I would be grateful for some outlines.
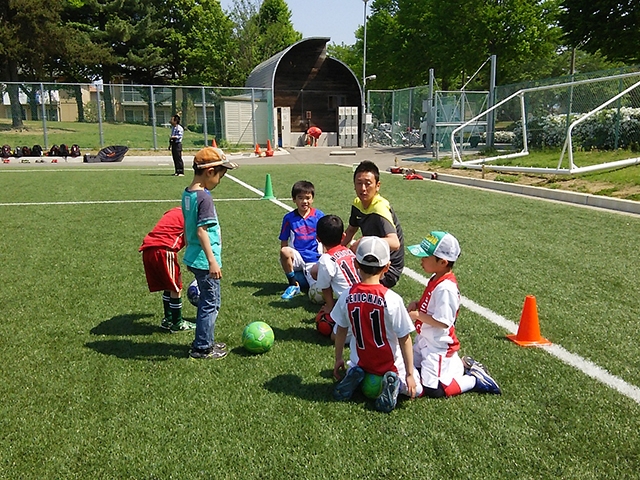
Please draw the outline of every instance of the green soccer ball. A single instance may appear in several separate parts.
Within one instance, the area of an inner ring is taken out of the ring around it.
[[[242,334],[242,344],[246,350],[252,353],[264,353],[271,349],[274,342],[274,334],[272,329],[267,323],[260,321],[250,323],[246,326]]]
[[[382,388],[383,386],[382,382],[383,378],[382,376],[369,373],[365,373],[364,379],[361,384],[361,390],[365,396],[371,399],[375,399],[379,397],[382,392]]]

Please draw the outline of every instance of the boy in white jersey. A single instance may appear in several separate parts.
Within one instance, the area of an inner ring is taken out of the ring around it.
[[[335,322],[330,318],[330,313],[335,304],[334,298],[338,297],[346,290],[360,281],[358,270],[355,264],[356,258],[354,253],[347,247],[341,245],[344,234],[344,225],[342,219],[335,215],[326,215],[317,222],[316,230],[318,242],[323,245],[324,252],[320,257],[315,268],[311,270],[311,275],[315,275],[315,290],[321,291],[324,303],[320,310],[321,317],[324,321],[317,324],[317,328],[324,335],[329,336],[335,341]],[[348,334],[346,341],[347,343],[351,340]]]
[[[460,254],[460,247],[456,238],[448,232],[432,231],[420,244],[407,247],[410,253],[421,258],[421,265],[424,271],[432,274],[420,300],[411,302],[408,307],[409,315],[414,322],[417,334],[413,349],[414,367],[420,370],[420,376],[425,395],[433,398],[448,397],[471,391],[500,394],[500,388],[492,377],[490,377],[484,366],[469,357],[459,358],[458,353],[460,345],[455,333],[455,326],[460,304],[460,295],[456,278],[452,271],[453,266]]]
[[[338,297],[353,285],[361,281],[355,263],[355,254],[348,248],[341,245],[344,234],[344,224],[340,217],[335,215],[326,215],[317,222],[316,230],[318,241],[323,245],[324,251],[317,263],[316,288],[322,291],[324,304],[321,310],[330,313],[335,303],[334,296]]]
[[[356,251],[356,262],[360,271],[361,283],[355,284],[340,296],[331,313],[331,317],[336,323],[334,376],[338,379],[340,370],[344,369],[343,351],[348,328],[353,334],[350,343],[350,367],[345,376],[335,388],[333,394],[335,399],[341,401],[349,399],[362,381],[366,373],[382,376],[382,392],[375,401],[376,409],[385,412],[391,412],[396,406],[398,394],[402,393],[413,398],[420,395],[422,390],[413,362],[411,333],[415,329],[400,296],[380,283],[381,278],[390,266],[390,252],[389,245],[384,239],[377,237],[362,237]]]

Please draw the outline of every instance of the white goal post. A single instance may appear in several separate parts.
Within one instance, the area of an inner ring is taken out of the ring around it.
[[[572,133],[576,126],[631,92],[640,86],[640,80],[586,113],[581,115],[569,125],[564,143],[557,167],[553,168],[500,165],[493,163],[499,160],[516,158],[528,155],[527,109],[525,100],[525,96],[529,93],[562,88],[568,88],[573,96],[573,88],[580,85],[617,80],[633,77],[640,77],[640,72],[632,73],[536,87],[521,89],[454,129],[451,133],[451,149],[454,168],[486,169],[495,171],[552,174],[576,174],[626,166],[640,163],[640,157],[636,157],[622,160],[581,167],[575,165],[573,157],[573,148]],[[466,127],[481,119],[514,99],[518,99],[520,108],[520,120],[522,124],[522,131],[523,149],[518,152],[478,159],[464,160],[456,140],[456,135]],[[562,167],[565,157],[567,158],[568,166],[564,168]]]

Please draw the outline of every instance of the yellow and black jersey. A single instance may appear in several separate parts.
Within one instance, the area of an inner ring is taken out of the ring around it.
[[[390,234],[397,234],[400,244],[400,249],[391,252],[391,265],[390,269],[399,275],[404,267],[404,239],[401,226],[393,209],[387,200],[380,195],[376,195],[368,208],[364,208],[359,198],[354,200],[351,210],[349,225],[360,229],[363,236],[373,236],[384,237]]]

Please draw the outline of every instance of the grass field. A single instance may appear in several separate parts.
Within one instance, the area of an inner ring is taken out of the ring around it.
[[[523,349],[505,339],[506,330],[463,307],[456,326],[463,352],[485,363],[504,391],[502,397],[469,393],[452,399],[403,401],[391,415],[380,414],[359,394],[350,403],[331,400],[333,349],[329,341],[315,332],[313,320],[317,308],[301,296],[288,303],[279,300],[285,284],[277,259],[279,226],[285,210],[226,177],[214,192],[223,233],[222,306],[215,337],[229,345],[230,355],[221,361],[197,361],[186,358],[193,333],[167,334],[158,327],[162,316],[160,296],[148,293],[138,246],[164,211],[176,204],[189,178],[172,178],[172,168],[99,168],[46,170],[4,169],[0,176],[1,270],[0,375],[0,478],[183,478],[408,478],[637,478],[640,467],[640,407],[638,399],[617,391],[541,349]],[[447,229],[459,238],[463,253],[455,268],[463,296],[517,324],[526,294],[536,295],[543,336],[611,373],[637,394],[640,383],[640,261],[640,218],[431,182],[410,182],[384,175],[381,193],[392,202],[402,223],[407,244],[416,243],[431,229]],[[302,165],[274,167],[244,166],[231,175],[261,190],[269,172],[275,194],[286,202],[292,183],[304,178],[316,183],[316,207],[347,219],[353,195],[351,170],[340,166]],[[264,355],[249,355],[239,346],[243,326],[256,319],[271,324],[277,338],[273,349]],[[419,298],[424,287],[405,275],[395,289],[407,302]],[[407,255],[407,268],[420,273],[419,261]],[[185,302],[185,316],[193,319],[196,310]]]
[[[101,150],[99,123],[64,122],[49,122],[47,124],[47,139],[49,147],[62,144],[70,145],[75,144],[79,145],[83,154]],[[153,131],[152,126],[133,124],[103,122],[103,141],[105,146],[114,145],[126,145],[133,151],[145,151],[154,150]],[[25,121],[23,131],[11,130],[11,120],[3,119],[0,123],[0,136],[2,144],[8,143],[13,149],[17,146],[26,146],[31,147],[36,144],[40,144],[44,149],[44,136],[42,122],[36,121]],[[185,129],[183,143],[184,151],[200,149],[204,145],[204,136]],[[167,150],[171,128],[156,126],[156,143],[158,150]],[[210,142],[214,135],[209,134],[208,139]]]

